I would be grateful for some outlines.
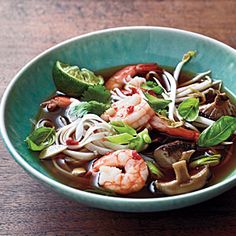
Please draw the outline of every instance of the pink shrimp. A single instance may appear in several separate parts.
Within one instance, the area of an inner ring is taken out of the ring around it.
[[[119,101],[112,104],[111,108],[105,111],[105,113],[101,116],[104,120],[109,121],[122,121],[136,129],[136,128],[140,128],[145,127],[155,114],[153,110],[145,100],[138,94],[133,94],[133,95],[123,99]]]
[[[190,140],[197,141],[199,137],[199,132],[195,131],[196,130],[191,130],[181,127],[171,127],[168,123],[168,121],[157,116],[154,116],[150,122],[151,127],[161,132],[168,134],[168,135],[180,137],[184,139]]]
[[[69,97],[63,96],[56,96],[51,99],[42,103],[41,106],[44,107],[48,107],[46,108],[50,111],[53,111],[57,109],[58,108],[65,108],[70,105],[72,101],[71,100]]]
[[[128,80],[136,75],[141,74],[145,74],[149,72],[149,71],[162,72],[162,70],[157,64],[153,63],[151,64],[139,64],[135,65],[127,66],[117,72],[109,79],[108,80],[105,85],[107,89],[111,90],[115,88],[119,88],[122,89],[125,84],[124,80]]]
[[[98,181],[99,185],[106,189],[113,191],[119,194],[127,194],[141,190],[144,186],[148,176],[149,172],[146,164],[142,157],[134,150],[124,149],[126,150],[119,150],[112,153],[107,154],[96,161],[93,166],[93,172],[95,173],[99,172],[99,177]]]

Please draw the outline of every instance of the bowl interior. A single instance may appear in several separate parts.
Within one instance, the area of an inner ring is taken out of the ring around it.
[[[236,54],[234,50],[218,42],[199,35],[171,29],[153,28],[127,28],[125,29],[109,30],[88,35],[73,39],[59,45],[47,51],[39,56],[27,65],[16,77],[14,81],[9,88],[5,102],[4,113],[4,123],[9,140],[15,149],[25,161],[26,161],[35,169],[48,177],[53,178],[41,164],[36,155],[29,151],[24,141],[32,129],[32,125],[31,121],[35,118],[39,108],[39,104],[50,96],[55,90],[51,74],[52,66],[57,59],[69,64],[75,64],[95,71],[119,65],[138,63],[156,62],[161,65],[175,66],[185,53],[190,50],[197,50],[197,55],[184,68],[184,70],[195,72],[203,72],[210,69],[212,72],[212,78],[223,80],[225,87],[230,88],[231,92],[236,92],[235,73],[236,75]],[[236,175],[235,170],[228,174],[229,176]]]

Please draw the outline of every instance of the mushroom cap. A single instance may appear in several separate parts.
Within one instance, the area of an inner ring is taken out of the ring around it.
[[[214,100],[214,102],[204,105],[200,107],[200,113],[204,116],[210,119],[215,120],[219,119],[222,116],[228,115],[231,116],[236,116],[236,105],[232,104],[230,101],[228,96],[224,93],[218,93]]]
[[[182,156],[183,152],[194,149],[195,145],[192,143],[178,140],[176,141],[159,146],[154,152],[154,157],[158,165],[159,165],[164,168],[169,169],[173,168],[172,167],[172,164],[180,160]]]
[[[203,187],[206,183],[210,175],[210,171],[208,166],[204,166],[204,168],[197,173],[191,176],[189,174],[187,167],[186,160],[182,160],[178,162],[177,162],[172,165],[175,172],[176,178],[175,180],[168,182],[159,182],[157,179],[155,182],[156,188],[162,192],[168,195],[176,195],[191,192],[195,190],[197,190]]]

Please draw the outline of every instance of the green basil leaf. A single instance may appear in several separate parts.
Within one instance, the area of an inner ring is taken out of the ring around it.
[[[179,105],[178,110],[179,115],[184,119],[191,122],[192,121],[193,121],[198,117],[199,109],[199,99],[197,98],[189,98],[185,100]]]
[[[141,87],[147,90],[149,90],[153,91],[157,94],[162,94],[164,91],[164,89],[160,86],[155,83],[156,82],[151,81],[147,81],[146,83],[141,85]]]
[[[56,133],[54,128],[46,127],[41,127],[36,129],[25,139],[29,149],[33,151],[40,151],[49,146],[53,144],[55,140]]]
[[[133,139],[133,136],[127,133],[121,133],[123,134],[114,135],[106,137],[107,140],[113,143],[118,144],[128,144],[131,139]]]
[[[202,147],[208,147],[217,145],[226,140],[233,134],[236,129],[236,118],[231,116],[222,116],[221,118],[216,121],[210,126],[207,128],[200,134],[197,144]]]
[[[129,134],[133,136],[137,134],[136,130],[131,127],[123,122],[121,121],[114,121],[110,122],[110,123],[117,133],[118,132],[120,134],[125,133]]]
[[[149,105],[157,112],[160,110],[164,109],[168,106],[171,101],[172,100],[167,100],[158,98],[149,94],[150,93],[145,93],[145,95],[148,100]]]

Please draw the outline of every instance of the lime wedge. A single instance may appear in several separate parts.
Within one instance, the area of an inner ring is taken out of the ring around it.
[[[77,66],[73,66],[57,61],[54,66],[53,69],[53,77],[56,87],[59,91],[64,93],[69,96],[77,97],[81,96],[84,91],[88,89],[89,86],[97,85],[99,84],[103,84],[104,82],[102,76],[96,76],[93,72],[86,69],[81,69]]]

